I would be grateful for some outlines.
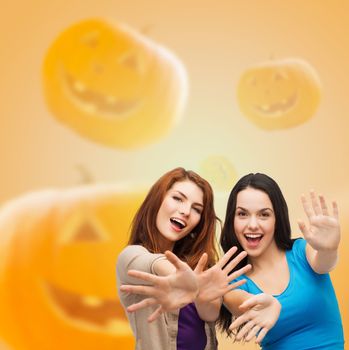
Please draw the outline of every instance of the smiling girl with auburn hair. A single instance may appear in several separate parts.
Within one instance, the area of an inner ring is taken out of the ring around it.
[[[121,302],[126,310],[136,341],[136,349],[177,350],[217,350],[217,342],[215,334],[215,321],[218,317],[223,295],[229,291],[244,283],[244,281],[228,284],[235,278],[248,271],[249,265],[231,274],[228,273],[247,255],[243,251],[229,263],[237,248],[233,246],[217,263],[217,253],[215,247],[216,214],[214,210],[212,189],[208,182],[192,171],[188,171],[182,168],[176,168],[162,176],[152,187],[136,214],[132,224],[131,235],[128,245],[118,257],[117,268],[118,290]],[[207,263],[209,268],[205,270]]]

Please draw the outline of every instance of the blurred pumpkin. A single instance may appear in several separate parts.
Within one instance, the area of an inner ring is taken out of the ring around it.
[[[237,90],[238,102],[242,113],[258,126],[265,129],[279,129],[292,127],[303,123],[312,117],[318,108],[321,94],[320,81],[316,72],[312,66],[303,60],[294,58],[289,59],[270,61],[265,62],[252,66],[244,72],[239,81]]]
[[[125,148],[140,146],[156,141],[170,130],[179,119],[187,94],[187,80],[184,68],[177,58],[166,49],[124,25],[118,24],[112,26],[102,20],[90,19],[75,24],[63,31],[50,47],[44,61],[43,72],[45,97],[49,108],[55,117],[81,135],[99,143],[109,146]]]
[[[117,256],[127,243],[129,228],[132,218],[143,198],[141,193],[110,185],[91,185],[68,190],[52,190],[30,194],[4,205],[0,213],[0,333],[7,342],[17,350],[46,349],[54,350],[63,349],[134,349],[134,341],[127,319],[118,298],[116,289],[115,266]]]
[[[207,179],[212,186],[216,191],[230,191],[232,186],[237,179],[237,174],[233,164],[227,157],[218,155],[211,155],[206,158],[201,162],[200,167],[200,172],[205,179]]]

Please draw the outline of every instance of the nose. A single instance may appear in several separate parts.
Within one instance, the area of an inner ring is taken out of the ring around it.
[[[185,203],[181,203],[179,207],[179,210],[178,210],[181,215],[188,216],[190,213],[190,209],[191,211],[190,205]]]
[[[258,229],[258,222],[256,217],[252,215],[249,220],[248,225],[248,226],[250,230],[254,230]]]

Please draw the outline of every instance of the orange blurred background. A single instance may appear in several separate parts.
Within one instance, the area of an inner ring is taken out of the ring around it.
[[[166,171],[179,165],[196,171],[209,179],[215,189],[217,214],[222,218],[230,187],[238,177],[250,172],[264,172],[272,176],[280,185],[288,202],[294,237],[298,236],[297,219],[304,217],[299,199],[300,194],[312,188],[338,201],[343,229],[340,263],[332,275],[343,317],[346,339],[349,334],[349,303],[346,294],[348,289],[349,243],[348,233],[349,187],[348,181],[349,169],[347,158],[349,147],[349,105],[346,100],[349,87],[349,41],[348,2],[344,0],[320,1],[235,0],[215,2],[211,0],[173,1],[150,0],[146,1],[99,0],[52,1],[34,0],[25,3],[15,0],[4,5],[0,14],[0,41],[3,47],[0,57],[0,117],[1,182],[0,201],[1,205],[25,193],[50,188],[63,188],[75,186],[87,181],[95,183],[126,183],[131,186],[149,186]],[[123,149],[104,146],[81,136],[52,117],[44,98],[42,68],[47,51],[59,34],[73,24],[88,18],[99,18],[109,23],[124,23],[168,49],[182,62],[188,75],[189,93],[180,122],[161,138],[138,148]],[[275,60],[294,57],[304,59],[315,69],[321,81],[322,97],[314,116],[309,120],[295,127],[268,131],[260,128],[245,117],[239,109],[236,90],[242,73],[250,66],[272,58]],[[219,349],[239,349],[240,345],[233,344],[222,335]],[[256,349],[255,345],[244,345],[241,349]]]

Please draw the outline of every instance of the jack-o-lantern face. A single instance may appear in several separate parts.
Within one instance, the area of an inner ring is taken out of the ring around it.
[[[51,191],[33,194],[14,201],[3,208],[0,214],[0,333],[9,344],[15,348],[56,350],[61,349],[134,349],[134,340],[124,311],[117,296],[115,270],[116,257],[126,245],[132,218],[143,198],[143,194],[122,190],[113,186],[92,186],[63,191]]]
[[[187,83],[185,71],[181,63],[168,51],[128,28],[120,25],[113,27],[100,20],[86,20],[72,26],[63,32],[54,42],[49,49],[44,64],[44,90],[47,104],[56,118],[87,138],[105,145],[125,148],[139,146],[156,140],[168,132],[180,115],[187,93]]]
[[[227,158],[223,156],[213,155],[208,157],[201,162],[200,171],[205,179],[207,179],[214,189],[218,191],[230,191],[232,185],[237,178],[237,174],[235,169],[231,161]]]
[[[306,121],[313,116],[318,106],[320,99],[320,83],[316,73],[312,67],[304,61],[297,59],[287,59],[289,60],[271,61],[260,64],[250,68],[242,76],[238,85],[238,100],[240,108],[243,114],[259,126],[265,129],[275,129],[286,128],[298,125]]]

